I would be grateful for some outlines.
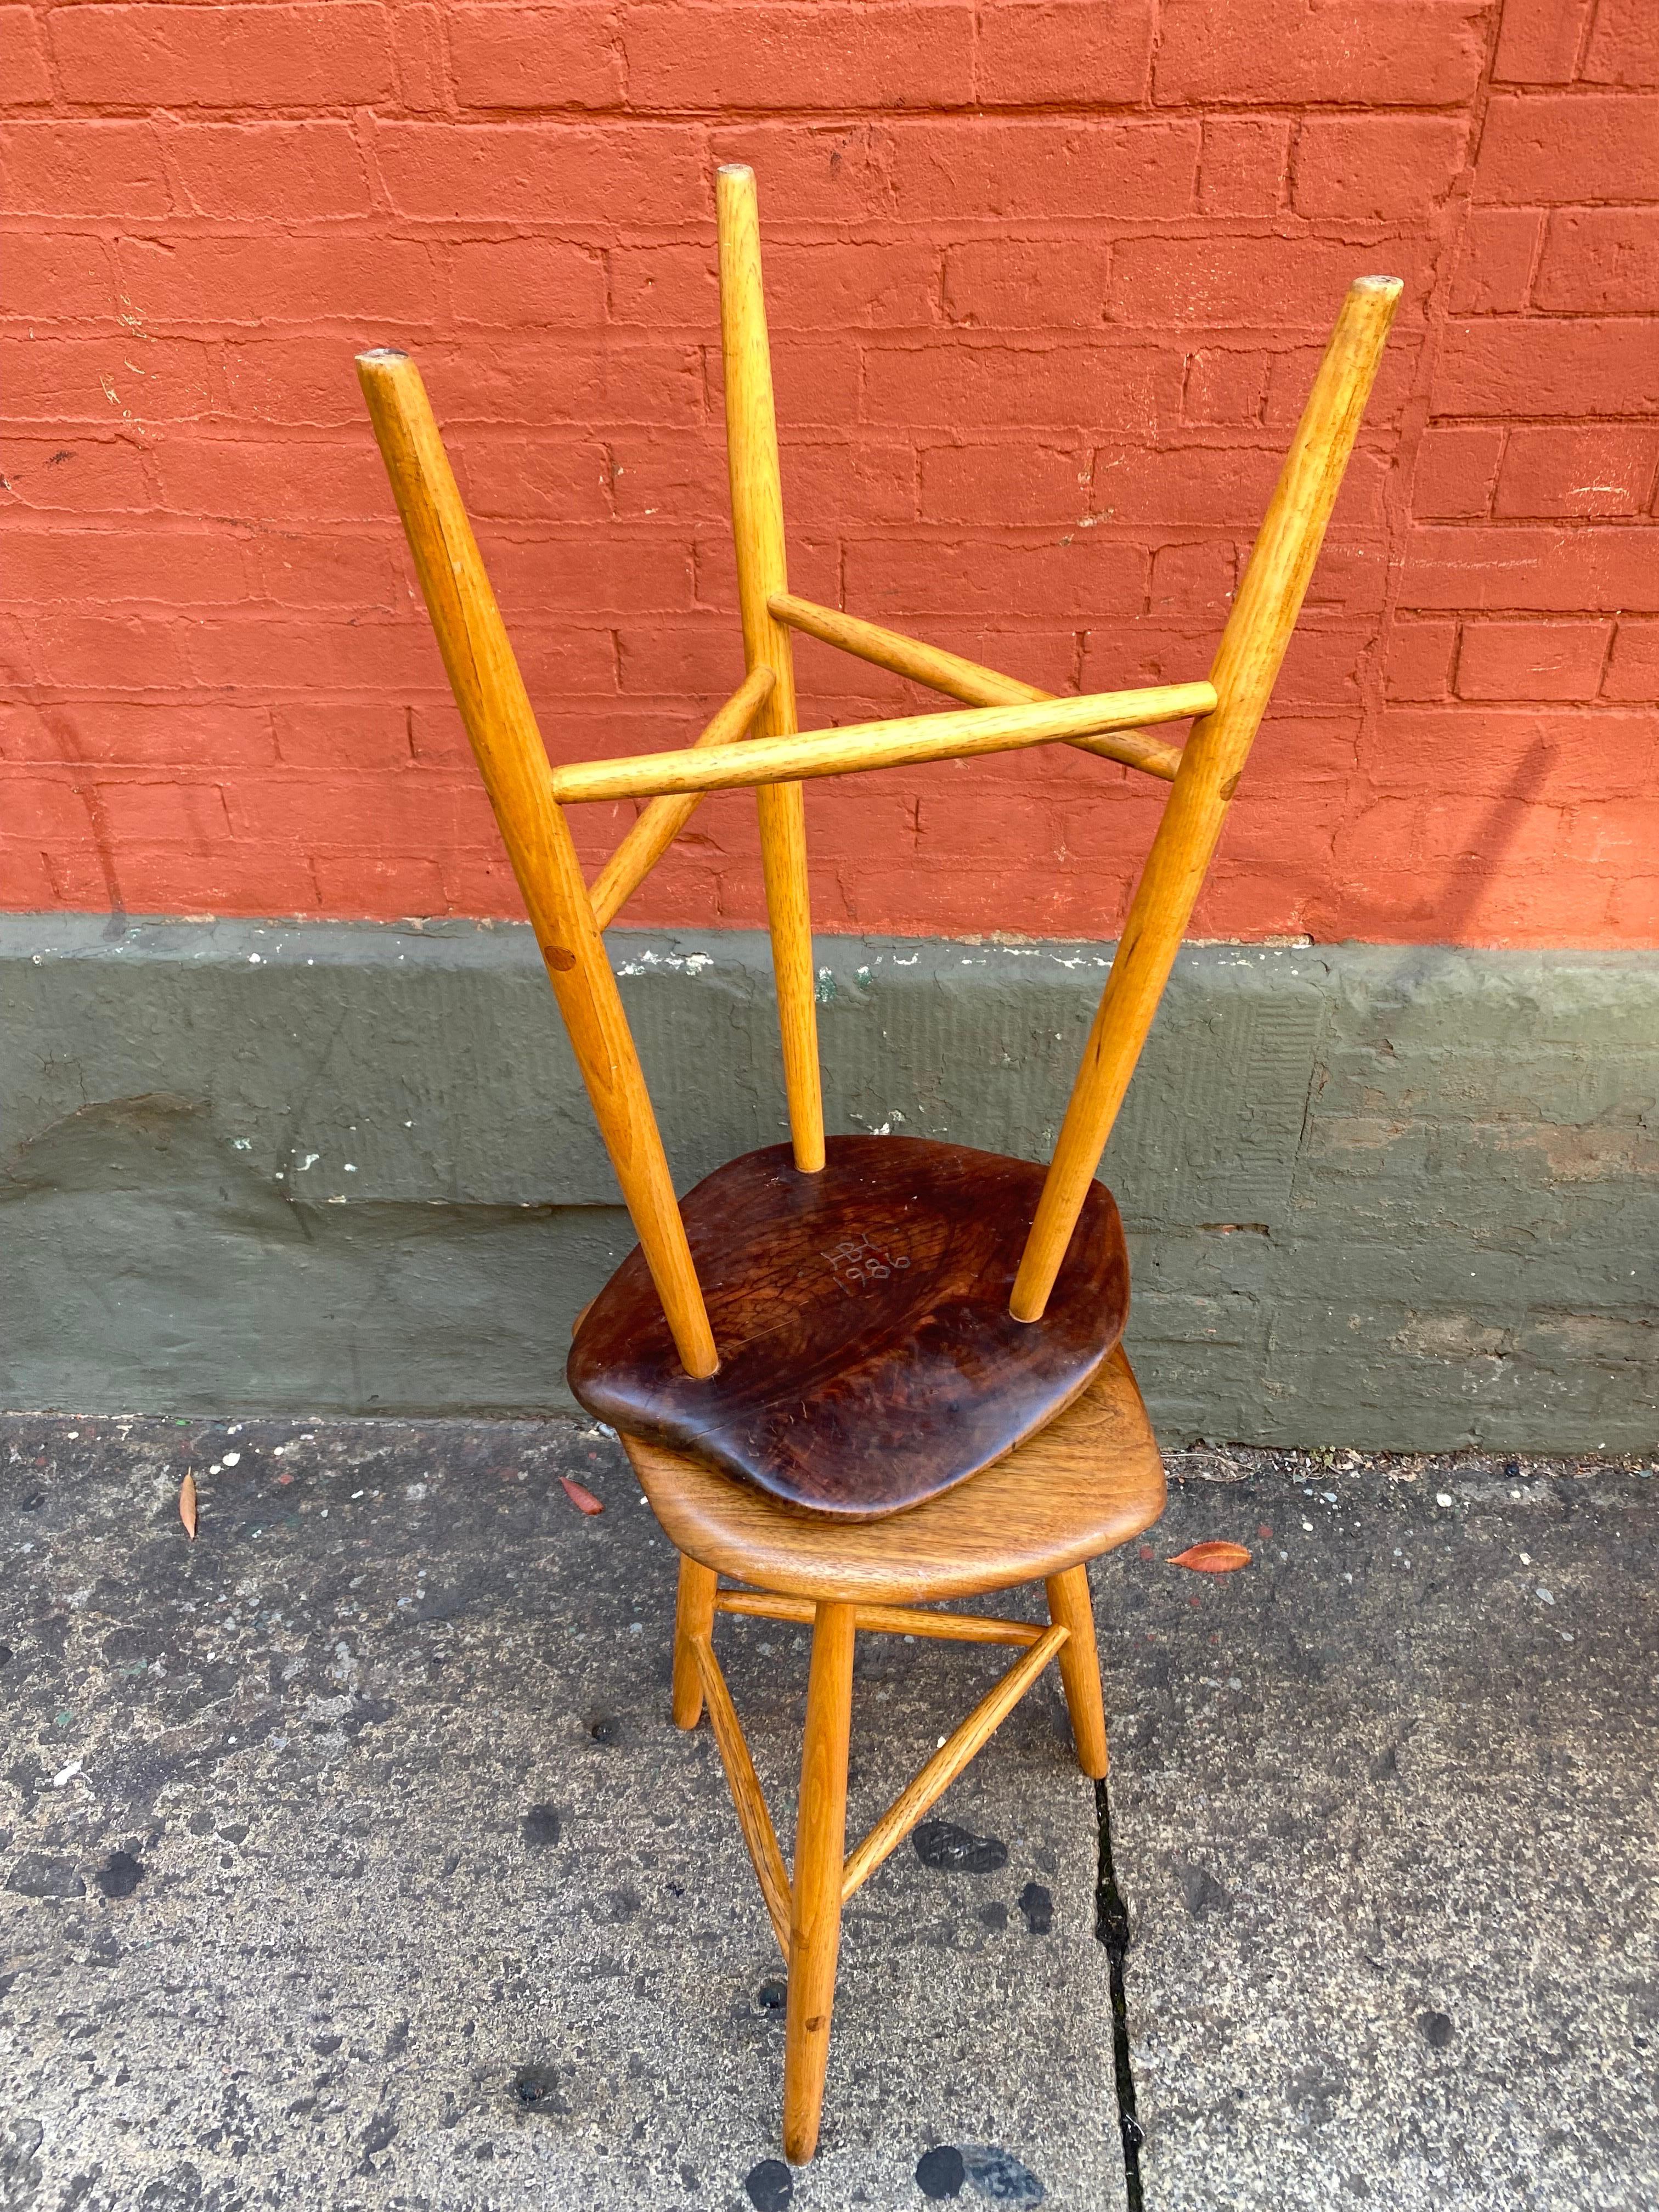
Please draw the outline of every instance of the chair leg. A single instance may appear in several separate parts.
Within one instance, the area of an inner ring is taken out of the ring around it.
[[[672,1718],[682,1729],[694,1729],[701,1717],[703,1702],[702,1679],[693,1646],[693,1638],[711,1632],[718,1577],[715,1571],[682,1554],[680,1559],[673,1655],[672,1688]]]
[[[820,1602],[817,1607],[808,1690],[792,1899],[787,2021],[783,2136],[786,2156],[793,2165],[810,2162],[817,2146],[828,2056],[841,1924],[855,1607],[848,1603]]]
[[[1050,1620],[1068,1629],[1067,1639],[1060,1650],[1059,1661],[1079,1762],[1085,1773],[1097,1781],[1107,1777],[1109,1755],[1102,1685],[1086,1565],[1080,1565],[1045,1582]]]

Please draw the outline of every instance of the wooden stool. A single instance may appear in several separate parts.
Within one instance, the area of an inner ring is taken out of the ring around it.
[[[673,1717],[691,1729],[706,1705],[788,1977],[783,2141],[791,2160],[810,2160],[818,2139],[842,1905],[900,1843],[1051,1661],[1059,1662],[1081,1768],[1103,1778],[1108,1744],[1085,1564],[1149,1526],[1164,1505],[1163,1468],[1120,1340],[1128,1273],[1115,1206],[1094,1177],[1278,673],[1329,519],[1401,288],[1395,278],[1362,277],[1348,291],[1206,679],[1066,699],[789,592],[753,173],[733,167],[718,173],[718,231],[726,410],[746,678],[689,749],[550,767],[418,373],[401,352],[368,352],[357,366],[441,653],[640,1244],[579,1322],[568,1371],[578,1398],[617,1428],[649,1502],[680,1555]],[[916,1139],[824,1137],[817,1053],[801,780],[1060,742],[1120,762],[1170,785],[1048,1168]],[[730,1163],[678,1202],[601,933],[711,789],[757,788],[792,1143]],[[1021,1656],[848,1856],[844,1836],[854,1639],[859,1629],[1009,1644]],[[712,1644],[717,1612],[811,1623],[812,1647],[792,1881]],[[797,629],[968,703],[965,710],[799,732],[789,633]],[[584,883],[562,806],[622,798],[647,802],[591,887]],[[1042,1579],[1049,1626],[926,1607]],[[1147,726],[1192,720],[1179,747]]]

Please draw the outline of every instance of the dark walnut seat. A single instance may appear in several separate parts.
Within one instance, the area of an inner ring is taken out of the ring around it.
[[[681,1211],[721,1362],[714,1376],[694,1380],[682,1368],[641,1253],[631,1253],[580,1322],[568,1360],[568,1382],[580,1403],[625,1436],[686,1455],[801,1510],[847,1520],[870,1519],[920,1504],[975,1475],[1042,1430],[1090,1385],[1121,1336],[1128,1309],[1128,1269],[1117,1207],[1103,1186],[1092,1187],[1042,1320],[1022,1324],[1008,1312],[1009,1293],[1045,1173],[1028,1162],[916,1138],[834,1137],[820,1173],[799,1173],[786,1145],[746,1155],[714,1171],[684,1199]]]

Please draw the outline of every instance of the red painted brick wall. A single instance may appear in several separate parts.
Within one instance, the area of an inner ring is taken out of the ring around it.
[[[740,673],[726,535],[710,216],[714,164],[740,156],[760,172],[796,586],[1063,689],[1200,673],[1345,279],[1376,269],[1405,276],[1407,297],[1348,491],[1200,915],[1208,934],[1619,945],[1658,939],[1659,454],[1659,10],[1644,0],[678,0],[538,6],[273,4],[0,5],[3,136],[4,655],[15,683],[0,729],[0,903],[191,913],[503,915],[516,906],[410,583],[349,362],[364,343],[407,343],[428,373],[556,757],[682,743]],[[830,929],[1111,933],[1161,791],[1060,750],[811,787],[818,916]],[[753,921],[761,909],[750,802],[712,800],[630,913],[698,926]],[[893,708],[903,689],[805,643],[799,658],[810,712],[838,720]],[[595,860],[621,825],[586,813],[580,832]]]

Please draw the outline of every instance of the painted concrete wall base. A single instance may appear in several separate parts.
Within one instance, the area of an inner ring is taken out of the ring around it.
[[[523,927],[124,923],[82,915],[0,918],[0,1404],[24,1410],[515,1413],[568,1408],[562,1371],[570,1321],[631,1241],[527,932]],[[1164,1437],[1376,1448],[1651,1450],[1659,1428],[1659,957],[1408,948],[1206,945],[1184,953],[1104,1169],[1132,1231],[1136,1290],[1129,1345]],[[938,1136],[1040,1158],[1049,1146],[1110,947],[832,938],[820,942],[820,995],[830,1127]],[[611,940],[680,1186],[785,1130],[764,939],[614,931]]]

